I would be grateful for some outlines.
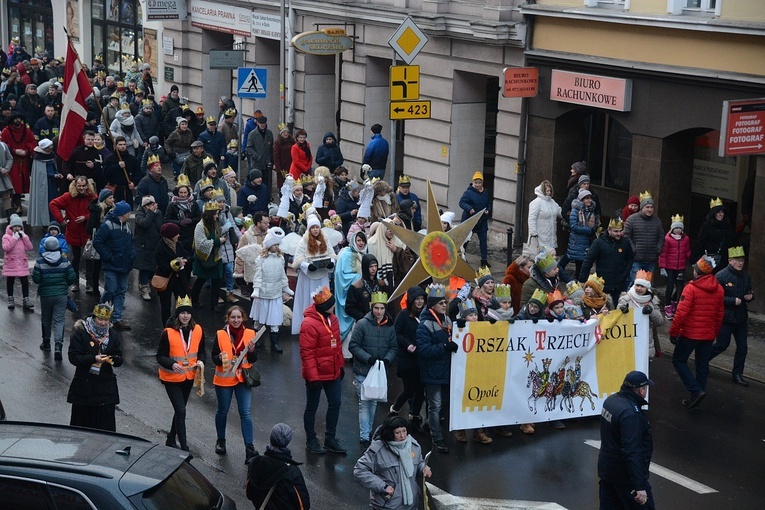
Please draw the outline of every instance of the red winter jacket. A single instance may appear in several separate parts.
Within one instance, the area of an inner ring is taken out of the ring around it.
[[[659,257],[659,268],[683,271],[690,256],[691,249],[690,246],[690,240],[687,235],[683,235],[679,241],[672,237],[671,233],[666,234],[663,250]]]
[[[290,149],[292,161],[289,171],[295,180],[298,180],[302,174],[308,173],[311,169],[313,161],[313,156],[309,157],[297,142]],[[305,144],[306,148],[310,151],[310,146],[307,141]]]
[[[330,381],[338,379],[344,363],[338,318],[333,314],[328,317],[331,325],[327,325],[327,317],[322,317],[316,309],[313,303],[304,311],[304,319],[301,324],[299,336],[300,352],[302,363],[302,376],[307,382],[322,381]],[[331,342],[333,336],[335,340],[335,347],[332,347]],[[328,332],[328,326],[333,333]]]
[[[84,247],[92,232],[87,232],[87,225],[90,214],[88,207],[91,200],[98,198],[90,184],[85,194],[79,194],[76,187],[74,179],[69,186],[69,191],[61,195],[49,203],[49,210],[52,217],[61,224],[66,224],[65,238],[69,246]],[[80,216],[84,216],[85,220],[78,224],[75,219]],[[62,215],[62,211],[66,211],[66,218]]]
[[[689,339],[703,341],[714,341],[721,327],[724,311],[724,291],[714,275],[709,274],[697,278],[688,283],[684,288],[670,329],[670,336],[681,336]]]

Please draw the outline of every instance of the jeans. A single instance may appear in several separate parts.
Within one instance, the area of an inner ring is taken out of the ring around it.
[[[425,391],[428,409],[428,419],[427,419],[432,441],[439,441],[443,440],[443,434],[441,428],[440,421],[442,397],[446,397],[446,385],[434,384],[425,384]]]
[[[112,302],[114,308],[112,316],[112,323],[121,321],[123,312],[124,303],[128,285],[129,272],[124,273],[120,273],[108,270],[104,270],[104,292],[101,296],[100,303]]]
[[[634,488],[631,484],[627,485],[621,485],[612,483],[601,479],[599,483],[600,510],[617,510],[622,509],[629,510],[633,509],[650,510],[655,510],[655,505],[650,484],[647,480],[645,489],[647,494],[647,500],[645,504],[641,506],[638,505],[630,494]]]
[[[79,279],[79,272],[80,264],[82,253],[82,247],[70,245],[70,254],[69,258],[72,266]]]
[[[174,414],[168,437],[173,439],[177,436],[181,449],[188,450],[187,436],[186,431],[186,407],[193,385],[193,379],[188,379],[183,382],[177,383],[163,383],[174,410]]]
[[[138,278],[139,285],[149,285],[154,274],[154,271],[140,270],[139,271],[139,280]]]
[[[215,419],[216,430],[218,439],[225,439],[227,416],[233,395],[236,395],[238,411],[240,418],[242,434],[245,446],[253,443],[253,426],[251,414],[251,406],[252,392],[250,387],[243,383],[239,383],[234,386],[215,386],[215,390],[218,403]]]
[[[653,272],[655,268],[655,262],[633,262],[631,270],[628,284],[628,288],[631,287],[634,282],[636,275],[637,271],[642,269],[649,272]]]
[[[330,439],[335,438],[340,409],[342,384],[340,378],[332,381],[321,381],[321,387],[314,389],[309,386],[306,381],[306,407],[304,413],[304,426],[306,433],[306,439],[309,440],[316,438],[315,423],[315,418],[318,408],[322,390],[326,395],[328,406],[326,415],[325,434],[325,439]]]
[[[701,391],[705,391],[707,379],[709,372],[709,361],[713,346],[713,341],[693,340],[682,337],[677,337],[672,360],[672,364],[689,392],[693,394]],[[688,358],[695,350],[695,360],[696,376],[693,375],[688,365]]]
[[[726,350],[730,344],[731,334],[735,339],[736,345],[732,373],[733,376],[739,376],[743,375],[744,368],[746,357],[748,350],[747,344],[748,328],[748,323],[745,321],[740,324],[727,323],[723,322],[718,333],[717,339],[713,342],[713,346],[710,358],[710,360]]]
[[[175,157],[174,156],[171,160],[171,164],[174,177],[178,177],[181,173],[182,165],[178,163],[177,162]]]
[[[358,374],[354,374],[355,384],[358,401],[360,438],[361,441],[370,441],[377,405],[377,401],[361,400],[361,386],[366,377],[366,376]]]
[[[234,287],[234,279],[233,275],[234,267],[234,262],[229,262],[223,264],[224,270],[224,280],[227,292],[233,291]]]
[[[49,344],[52,333],[54,338],[54,343],[63,343],[64,337],[65,315],[66,312],[67,298],[66,294],[61,296],[41,296],[41,315],[42,337],[44,343]]]

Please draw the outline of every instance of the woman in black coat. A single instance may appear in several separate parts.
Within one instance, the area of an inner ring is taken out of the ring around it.
[[[191,266],[190,255],[179,240],[180,236],[180,229],[175,223],[164,223],[160,229],[161,241],[157,243],[154,258],[156,269],[156,275],[169,278],[168,284],[164,291],[157,291],[160,302],[160,314],[162,327],[166,327],[168,320],[171,316],[171,299],[174,294],[176,299],[189,294],[189,280],[186,268]]]
[[[734,238],[734,232],[729,220],[728,221],[727,213],[720,198],[710,201],[710,210],[700,230],[699,236],[691,252],[691,261],[698,261],[705,253],[716,259],[716,265],[714,271],[716,273],[728,266],[728,248],[732,245]]]
[[[142,198],[142,205],[135,213],[135,230],[133,241],[136,255],[133,264],[133,268],[139,270],[139,289],[143,300],[151,301],[151,292],[150,283],[156,267],[154,256],[154,252],[160,240],[160,231],[163,221],[163,215],[159,209],[155,199],[151,195],[147,195]]]
[[[123,362],[121,347],[121,339],[118,333],[109,326],[113,308],[105,304],[99,304],[94,307],[92,315],[85,319],[76,321],[70,340],[68,359],[76,368],[75,374],[68,393],[67,402],[72,404],[70,425],[112,431],[116,431],[115,406],[120,402],[116,376],[112,368],[121,366]]]
[[[407,308],[400,311],[395,320],[394,325],[397,337],[398,348],[397,353],[397,376],[402,380],[403,390],[397,397],[390,409],[391,413],[397,414],[402,409],[403,405],[411,399],[410,414],[410,421],[414,431],[421,432],[422,418],[420,414],[421,407],[424,400],[424,388],[421,381],[417,355],[416,334],[419,323],[418,319],[425,305],[426,295],[425,291],[419,286],[415,286],[408,289],[406,294]]]

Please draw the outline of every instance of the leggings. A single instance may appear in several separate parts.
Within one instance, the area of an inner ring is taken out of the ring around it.
[[[18,278],[20,279],[22,290],[22,295],[25,299],[29,297],[29,280],[28,276],[14,277],[16,276],[6,276],[6,285],[7,293],[8,297],[13,297],[14,291],[14,287],[15,279]]]

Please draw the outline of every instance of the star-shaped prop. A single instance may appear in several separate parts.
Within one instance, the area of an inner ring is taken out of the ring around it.
[[[428,234],[423,234],[409,230],[386,220],[386,226],[413,251],[419,255],[418,259],[390,297],[389,302],[404,294],[409,287],[417,285],[429,278],[442,283],[454,275],[470,280],[475,277],[475,270],[464,261],[459,255],[459,248],[465,241],[476,224],[481,218],[484,213],[484,208],[465,221],[445,233],[438,213],[438,207],[429,179],[427,183],[428,193],[427,216]]]

